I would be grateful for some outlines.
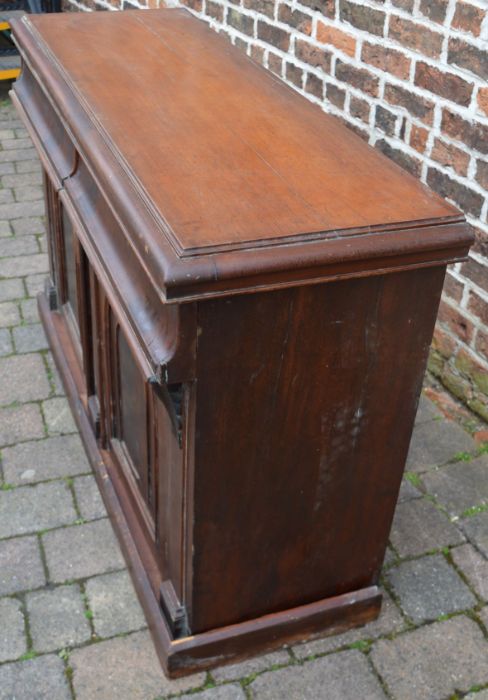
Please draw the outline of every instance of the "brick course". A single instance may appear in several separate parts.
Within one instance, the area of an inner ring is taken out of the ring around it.
[[[488,371],[487,347],[488,263],[488,49],[488,7],[485,0],[166,0],[167,5],[184,6],[306,97],[345,122],[355,132],[462,209],[477,233],[469,264],[454,265],[447,278],[436,334],[448,334],[452,352],[442,357],[434,348],[431,369],[449,386],[463,380],[473,408],[488,417],[488,397],[482,396],[473,378],[460,373],[455,361],[460,352],[467,352]],[[68,9],[124,9],[126,0],[64,0]],[[163,7],[164,0],[131,0],[130,7]]]

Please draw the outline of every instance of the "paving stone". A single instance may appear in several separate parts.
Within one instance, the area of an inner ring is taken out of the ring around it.
[[[11,162],[4,162],[0,163],[0,175],[8,174],[11,173],[15,173],[15,164]]]
[[[12,256],[28,255],[31,254],[39,253],[39,247],[37,239],[33,236],[23,236],[19,238],[14,236],[7,238],[0,238],[0,258]]]
[[[406,465],[407,471],[421,472],[446,463],[454,458],[459,452],[474,452],[476,448],[474,441],[465,431],[452,421],[445,420],[423,423],[416,426],[414,430]]]
[[[398,498],[398,503],[402,503],[409,500],[422,497],[422,493],[412,484],[406,479],[403,479],[401,485]]]
[[[390,535],[390,541],[401,557],[413,556],[422,554],[429,551],[451,545],[455,545],[463,543],[465,539],[461,532],[430,502],[424,499],[417,499],[397,504]]]
[[[21,149],[14,149],[6,151],[0,151],[0,162],[13,162],[33,159],[36,155],[36,151],[31,147]]]
[[[44,427],[40,410],[38,404],[28,404],[17,407],[0,409],[0,448],[6,445],[44,437]]]
[[[59,481],[31,486],[27,486],[0,492],[0,538],[5,538],[36,531],[58,527],[73,523],[78,518],[73,503],[71,492],[64,482]]]
[[[31,536],[0,541],[0,595],[6,595],[29,589],[33,589],[45,585],[46,581],[38,541],[36,537]]]
[[[468,543],[462,546],[452,550],[452,557],[456,565],[462,572],[470,583],[472,587],[483,600],[488,602],[488,561]]]
[[[15,201],[14,198],[13,193],[10,189],[0,188],[0,204],[5,204],[10,203]]]
[[[12,278],[7,280],[0,280],[0,301],[5,301],[25,297],[25,292],[22,280],[19,278]]]
[[[0,205],[7,204],[11,203],[15,201],[14,198],[12,190],[4,188],[0,188]]]
[[[9,221],[0,221],[0,238],[9,237],[11,236],[12,232]]]
[[[27,643],[25,635],[25,625],[20,602],[12,598],[4,598],[0,600],[0,662],[10,661],[18,658],[27,651]]]
[[[2,150],[15,150],[28,148],[32,148],[33,146],[32,140],[29,138],[15,138],[15,134],[11,139],[2,139]]]
[[[77,477],[74,481],[74,486],[78,508],[83,519],[88,521],[106,517],[107,513],[98,486],[94,477],[90,475]]]
[[[225,684],[225,685],[214,687],[201,692],[186,694],[178,696],[178,700],[247,700],[243,688],[236,684]]]
[[[38,652],[46,652],[82,644],[91,638],[91,630],[88,620],[85,615],[85,608],[80,587],[76,585],[67,585],[48,590],[42,590],[31,593],[26,596],[26,603],[30,626],[33,648]]]
[[[20,314],[18,305],[15,302],[9,301],[0,303],[0,327],[8,327],[13,326],[20,323]]]
[[[89,579],[86,584],[86,591],[89,607],[93,614],[93,623],[97,634],[101,637],[108,637],[123,633],[139,630],[146,626],[144,615],[128,572],[122,571]]]
[[[21,301],[20,305],[22,318],[27,323],[39,323],[39,315],[37,301],[36,299],[27,299],[22,301]]]
[[[73,418],[69,404],[66,398],[62,397],[55,397],[43,402],[43,410],[49,434],[54,435],[67,434],[77,432],[76,425]]]
[[[396,554],[389,545],[386,549],[383,564],[384,567],[387,567],[396,562],[398,558]]]
[[[4,473],[5,478],[8,483],[18,485],[42,481],[59,477],[65,477],[91,472],[79,435],[68,435],[49,438],[41,441],[24,443],[2,450]]]
[[[45,224],[42,217],[29,217],[27,218],[20,218],[11,221],[11,225],[15,234],[19,236],[33,234],[40,234],[45,232]]]
[[[26,661],[6,664],[0,667],[0,700],[71,700],[71,695],[67,679],[64,672],[64,666],[61,659],[53,655],[45,655]]]
[[[455,690],[466,691],[476,685],[482,685],[488,681],[488,648],[476,623],[462,616],[458,616],[449,620],[435,623],[401,635],[393,640],[381,640],[374,645],[370,658],[385,682],[395,700],[438,700],[452,696]]]
[[[459,524],[470,541],[472,541],[484,555],[488,559],[488,511],[460,520]]]
[[[386,591],[383,591],[383,601],[380,615],[377,620],[362,626],[358,628],[352,629],[340,634],[306,642],[293,647],[294,654],[297,658],[301,659],[336,650],[361,640],[368,640],[402,630],[406,625],[397,607]]]
[[[280,665],[286,665],[291,663],[291,658],[286,650],[279,650],[268,654],[257,656],[237,664],[222,666],[212,670],[212,676],[217,682],[241,679],[267,670]]]
[[[125,567],[124,560],[109,521],[106,519],[50,532],[43,535],[43,539],[50,579],[57,584],[69,580],[88,577]]]
[[[92,700],[99,698],[105,700],[119,700],[124,697],[133,700],[152,700],[153,698],[200,687],[205,683],[206,673],[200,673],[171,681],[164,676],[155,652],[149,633],[145,631],[118,638],[90,645],[84,648],[75,650],[70,656],[70,663],[74,671],[73,684],[77,700]]]
[[[16,202],[23,202],[34,201],[38,200],[43,199],[43,191],[42,187],[34,185],[23,185],[25,186],[15,187],[14,192]]]
[[[11,115],[3,114],[5,115],[1,115],[1,119],[0,124],[3,128],[14,129],[22,127],[22,122],[18,119],[13,119]],[[32,147],[32,142],[31,145]]]
[[[15,137],[15,133],[13,129],[0,129],[0,140],[9,139],[14,139]]]
[[[16,202],[4,204],[0,204],[0,219],[15,219],[25,217],[32,217],[43,216],[45,210],[43,201],[31,201],[29,202]],[[2,153],[0,150],[0,160]]]
[[[1,177],[1,182],[2,186],[10,188],[15,187],[20,187],[32,185],[42,185],[42,173],[32,172],[34,173],[15,174],[6,174]]]
[[[19,353],[25,353],[48,349],[48,343],[42,325],[39,323],[15,327],[13,330],[13,337],[16,350]]]
[[[0,329],[0,357],[3,357],[12,353],[13,351],[13,346],[9,329]]]
[[[52,382],[54,393],[57,395],[64,395],[64,389],[58,372],[51,352],[48,352],[46,355],[47,364],[49,369],[50,375],[50,381]]]
[[[42,273],[47,274],[48,270],[48,259],[45,253],[37,253],[39,254],[26,255],[0,259],[0,277],[6,277],[6,278],[30,275]]]
[[[36,297],[39,293],[44,291],[47,273],[36,274],[28,275],[25,279],[28,297]]]
[[[485,626],[488,631],[488,606],[485,606],[479,613],[479,617]]]
[[[39,161],[36,157],[35,159],[15,163],[15,168],[17,173],[37,172],[41,172],[41,166]]]
[[[486,689],[479,692],[477,692],[471,693],[464,697],[464,700],[488,700],[488,689]]]
[[[371,670],[364,655],[354,649],[315,660],[304,664],[297,673],[297,667],[290,667],[260,675],[250,686],[252,697],[258,700],[315,700],[325,697],[330,700],[385,700],[386,697],[377,679]]]
[[[16,401],[25,402],[48,398],[50,388],[44,364],[42,358],[39,354],[28,354],[23,356],[13,356],[0,359],[0,386],[2,387],[0,395],[0,405],[7,405]]]
[[[430,555],[417,560],[405,562],[387,572],[387,577],[397,597],[404,612],[417,624],[430,620],[434,620],[441,616],[470,608],[476,604],[476,599],[457,573],[447,562],[442,555]]]
[[[459,516],[471,507],[482,505],[488,505],[488,456],[484,455],[470,462],[460,462],[445,467],[437,471],[430,473],[424,477],[424,483],[427,490],[432,495],[453,515]]]

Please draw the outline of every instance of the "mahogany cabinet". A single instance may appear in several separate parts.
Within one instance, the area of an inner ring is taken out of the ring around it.
[[[23,71],[11,95],[36,145],[44,167],[49,231],[50,278],[39,300],[41,316],[88,453],[135,582],[164,668],[173,677],[369,621],[380,612],[378,580],[402,475],[446,266],[466,256],[472,237],[461,214],[329,116],[294,92],[183,10],[27,16],[13,25],[23,61]]]

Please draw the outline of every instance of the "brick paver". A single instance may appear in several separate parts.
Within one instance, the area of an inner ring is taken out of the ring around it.
[[[344,700],[386,700],[386,696],[377,678],[373,672],[365,656],[359,650],[349,650],[311,661],[299,669],[292,666],[287,668],[260,675],[250,686],[253,698],[257,700],[278,700],[283,697],[289,700],[303,700],[303,698],[324,698],[329,697]]]
[[[14,598],[6,597],[0,599],[0,662],[14,660],[22,656],[27,650],[27,641],[25,633],[25,622],[21,607],[21,602]]]
[[[8,663],[0,666],[0,700],[48,700],[70,700],[72,696],[70,690],[63,662],[60,658],[54,655],[44,655],[37,658],[34,658],[17,663]]]
[[[384,605],[379,620],[346,633],[315,640],[176,681],[168,681],[161,671],[142,612],[85,455],[56,370],[39,323],[35,296],[43,288],[47,263],[40,166],[22,125],[8,102],[0,105],[0,700],[160,700],[171,697],[199,700],[464,700],[488,700],[488,458],[463,428],[445,419],[435,405],[422,395],[407,465],[380,582],[384,591]]]
[[[60,586],[50,590],[42,590],[30,593],[26,597],[26,607],[30,624],[29,628],[33,647],[36,651],[43,652],[58,650],[68,647],[73,647],[89,640],[91,636],[91,629],[86,614],[82,592],[79,585],[73,584],[72,585]]]
[[[46,584],[46,580],[38,538],[33,536],[0,541],[0,596],[16,593],[41,587]]]
[[[99,698],[105,700],[120,700],[124,698],[132,700],[145,700],[204,686],[206,679],[206,673],[200,673],[173,681],[168,681],[162,673],[149,633],[143,630],[124,637],[118,637],[73,651],[70,657],[70,663],[74,671],[73,682],[77,700],[92,700]]]
[[[141,607],[134,593],[130,577],[126,570],[108,574],[90,578],[86,583],[86,591],[87,603],[93,614],[93,626],[98,636],[103,638],[110,637],[120,634],[140,630],[146,626],[144,615]]]
[[[451,567],[442,554],[437,554],[404,562],[388,572],[387,579],[393,590],[405,614],[416,624],[437,619],[437,618],[476,606],[476,598],[455,570]]]
[[[242,662],[221,667],[216,669],[212,672],[213,678],[217,681],[228,681],[237,680],[253,676],[264,671],[275,669],[281,666],[285,666],[290,665],[292,658],[287,650],[284,649],[254,657]]]
[[[476,623],[464,616],[460,616],[446,621],[433,623],[398,637],[394,640],[381,640],[373,649],[371,653],[372,663],[384,680],[387,688],[395,700],[433,700],[457,697],[456,691],[466,692],[474,686],[480,686],[488,683],[488,648],[482,632]]]
[[[459,524],[471,542],[488,558],[488,510],[462,519]]]
[[[31,441],[7,448],[3,450],[3,467],[5,480],[9,483],[16,485],[48,480],[58,477],[69,477],[89,472],[90,468],[78,434],[53,437],[40,441]]]
[[[91,475],[76,477],[73,482],[77,503],[81,517],[86,521],[99,519],[105,517],[107,513],[99,490],[94,477]]]
[[[42,538],[45,550],[47,566],[50,573],[50,580],[57,583],[73,579],[80,579],[123,568],[124,561],[116,539],[108,519],[104,519],[67,528],[54,530],[45,534]]]

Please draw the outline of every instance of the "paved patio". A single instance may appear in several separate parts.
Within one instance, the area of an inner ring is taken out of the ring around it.
[[[388,697],[397,700],[488,700],[488,454],[459,425],[442,417],[434,404],[422,396],[406,474],[397,508],[382,579],[386,600],[379,620],[358,630],[287,649],[242,663],[170,682],[162,675],[140,608],[75,427],[37,316],[35,296],[42,287],[47,265],[40,168],[32,145],[8,101],[0,104],[0,491],[0,700],[152,700],[177,696],[194,700],[383,700]]]

